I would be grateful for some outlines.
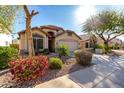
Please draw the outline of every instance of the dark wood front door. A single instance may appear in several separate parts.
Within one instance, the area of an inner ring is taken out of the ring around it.
[[[49,38],[49,50],[50,52],[54,52],[55,50],[55,38],[53,37],[51,38]]]
[[[48,41],[49,45],[48,43],[49,49],[50,52],[54,52],[55,50],[55,36],[53,32],[48,32],[49,36],[50,34],[49,39],[49,43]]]

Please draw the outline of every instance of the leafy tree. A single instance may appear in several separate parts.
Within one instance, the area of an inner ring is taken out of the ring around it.
[[[26,24],[26,32],[29,48],[28,47],[29,51],[29,56],[31,56],[35,55],[34,50],[32,37],[31,28],[31,23],[32,17],[36,15],[37,14],[39,13],[37,11],[36,13],[33,9],[31,12],[31,14],[27,6],[26,5],[20,6],[16,6],[12,5],[14,6],[8,5],[9,6],[6,5],[4,6],[0,6],[0,29],[1,33],[5,33],[12,32],[12,28],[15,21],[16,16],[18,11],[20,10],[18,9],[23,9],[24,11],[26,22],[25,20]]]
[[[122,12],[111,10],[105,10],[101,12],[100,13],[95,15],[88,19],[86,21],[83,26],[83,32],[89,33],[99,37],[103,40],[106,47],[109,48],[109,47],[108,43],[115,38],[124,34],[124,14]],[[106,51],[107,53],[107,50]]]
[[[1,5],[0,8],[0,33],[5,33],[12,32],[12,27],[15,20],[16,16],[17,13],[20,8],[20,6],[12,5],[14,6],[8,5]]]

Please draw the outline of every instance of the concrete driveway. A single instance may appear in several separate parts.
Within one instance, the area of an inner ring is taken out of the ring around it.
[[[97,63],[97,65],[92,66],[85,69],[80,70],[63,76],[49,81],[35,86],[35,88],[123,88],[124,86],[124,56],[116,57],[112,57],[99,55],[95,55],[94,57],[93,55],[93,59],[92,61],[93,63]]]
[[[124,50],[111,50],[115,53],[114,54],[121,56],[119,55],[124,55]]]

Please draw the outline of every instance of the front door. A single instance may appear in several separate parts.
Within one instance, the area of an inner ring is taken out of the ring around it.
[[[55,36],[53,32],[48,32],[49,36],[50,35],[48,44],[49,48],[50,53],[51,52],[55,52]]]
[[[54,52],[55,50],[55,39],[56,38],[53,37],[49,38],[49,50],[50,52]]]

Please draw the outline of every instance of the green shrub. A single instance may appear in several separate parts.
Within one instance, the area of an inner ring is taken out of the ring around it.
[[[104,49],[104,46],[99,44],[95,44],[95,48],[98,49]]]
[[[111,52],[111,47],[110,47],[106,45],[104,45],[104,49],[105,53],[107,53]]]
[[[96,44],[95,47],[97,49],[103,49],[104,53],[112,52],[111,51],[111,47],[108,46],[104,44],[102,45],[103,44],[99,45],[101,44]]]
[[[81,64],[79,65],[87,66],[91,65],[92,57],[92,53],[91,53],[87,51],[81,50],[77,50],[74,52],[77,63]]]
[[[49,67],[52,69],[61,69],[63,64],[62,60],[59,58],[53,57],[49,59]]]
[[[45,48],[46,49],[39,49],[39,53],[48,54],[49,54],[49,49]]]
[[[39,49],[38,51],[39,53],[43,53],[44,49]]]
[[[49,54],[49,49],[44,49],[43,52],[45,54]]]
[[[69,46],[62,44],[64,45],[60,45],[57,47],[57,51],[59,54],[59,56],[69,56],[70,51],[68,47]]]
[[[0,69],[3,69],[8,67],[8,62],[17,58],[18,58],[18,50],[14,48],[8,47],[0,47]]]
[[[114,49],[119,49],[120,47],[120,46],[116,44],[114,45],[113,45],[109,48]]]

